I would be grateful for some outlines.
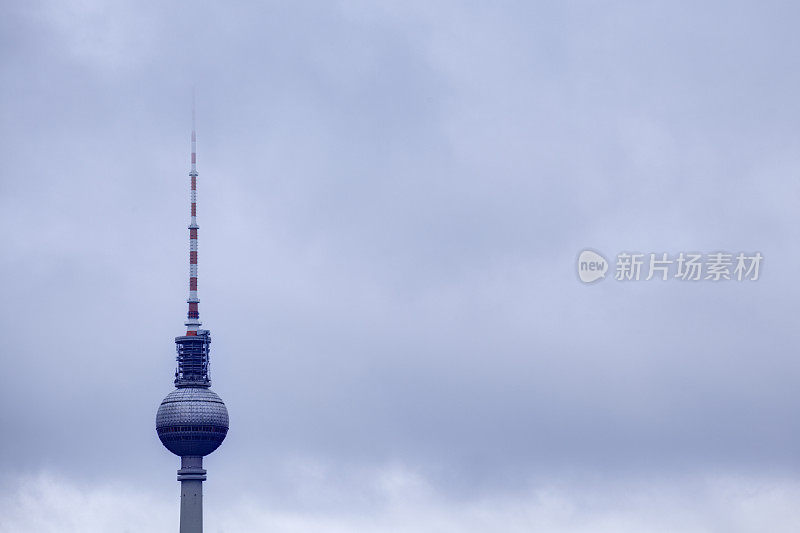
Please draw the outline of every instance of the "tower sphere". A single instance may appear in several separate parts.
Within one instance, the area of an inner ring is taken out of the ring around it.
[[[156,422],[156,430],[163,445],[170,451],[179,456],[205,456],[211,453],[221,445],[228,431],[229,423],[227,408],[219,396],[207,387],[182,387],[174,390],[165,397],[157,411]]]

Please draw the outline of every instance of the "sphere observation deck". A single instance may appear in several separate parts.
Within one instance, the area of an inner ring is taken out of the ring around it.
[[[156,429],[160,440],[167,449],[178,456],[206,456],[218,448],[225,438],[229,427],[229,422],[227,408],[219,396],[208,388],[202,387],[185,387],[176,389],[166,396],[159,407],[156,418]]]

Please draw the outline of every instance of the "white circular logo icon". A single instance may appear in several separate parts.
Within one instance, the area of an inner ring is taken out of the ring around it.
[[[591,283],[600,279],[604,278],[608,268],[608,261],[600,254],[591,250],[584,250],[579,254],[578,261],[578,275],[581,281],[585,283]]]

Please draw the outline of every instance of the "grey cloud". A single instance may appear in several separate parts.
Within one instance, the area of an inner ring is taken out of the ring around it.
[[[445,491],[491,493],[576,471],[647,476],[670,471],[796,471],[796,401],[794,253],[798,168],[794,9],[787,5],[597,4],[502,5],[242,4],[229,6],[87,4],[11,9],[3,24],[0,213],[3,363],[2,423],[14,433],[3,439],[0,470],[9,474],[51,469],[71,478],[94,480],[131,474],[155,491],[175,465],[160,447],[152,427],[156,406],[171,385],[173,345],[184,311],[189,90],[197,85],[199,119],[201,315],[213,334],[213,379],[231,414],[231,431],[213,466],[252,487],[264,478],[276,493],[293,481],[280,466],[294,456],[361,469],[398,461],[416,466]],[[604,252],[758,251],[766,255],[763,279],[753,284],[578,284],[573,271],[576,253],[588,245]],[[122,456],[130,466],[124,473],[114,466]]]

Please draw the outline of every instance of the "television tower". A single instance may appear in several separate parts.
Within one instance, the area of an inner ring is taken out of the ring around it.
[[[175,338],[177,353],[177,366],[174,382],[176,388],[164,398],[158,410],[156,418],[156,430],[162,443],[169,451],[181,457],[181,466],[176,475],[181,484],[180,515],[180,533],[202,533],[203,527],[202,512],[202,482],[206,480],[206,471],[203,467],[202,458],[211,453],[221,445],[229,428],[229,420],[226,406],[217,394],[210,390],[209,368],[210,334],[209,330],[200,329],[197,289],[197,266],[198,260],[197,187],[195,113],[193,96],[191,144],[191,169],[189,173],[191,185],[191,215],[189,228],[189,290],[186,334]]]

